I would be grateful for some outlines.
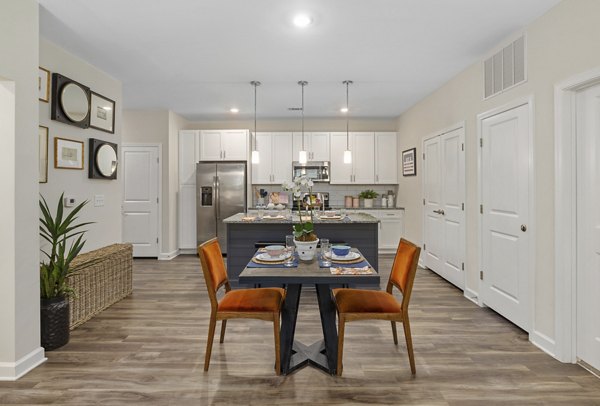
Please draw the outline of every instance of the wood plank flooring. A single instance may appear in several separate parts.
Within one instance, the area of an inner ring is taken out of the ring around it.
[[[529,343],[525,333],[490,310],[480,308],[463,297],[462,293],[430,271],[420,269],[417,274],[410,311],[418,375],[412,378],[400,328],[400,345],[394,347],[389,322],[371,321],[347,324],[343,378],[332,377],[312,368],[306,368],[288,377],[275,377],[271,323],[248,320],[229,321],[224,344],[214,343],[210,370],[204,373],[203,363],[210,307],[198,260],[196,256],[181,256],[171,261],[136,260],[134,264],[134,293],[73,331],[70,343],[62,349],[47,353],[48,361],[16,382],[0,382],[0,404],[119,405],[137,404],[150,405],[386,404],[455,405],[485,405],[504,404],[527,405],[600,405],[600,380],[578,366],[559,363]],[[308,345],[321,337],[315,291],[303,291],[296,337]],[[386,283],[392,257],[381,255],[382,284]]]

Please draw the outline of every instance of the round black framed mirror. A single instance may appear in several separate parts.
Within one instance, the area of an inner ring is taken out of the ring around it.
[[[97,149],[96,156],[96,165],[100,174],[106,177],[111,177],[115,172],[117,168],[117,157],[115,149],[111,145],[107,144],[103,144]]]
[[[60,99],[61,106],[67,118],[74,122],[81,122],[85,120],[89,113],[89,100],[86,91],[76,83],[72,82],[65,85],[62,89]]]

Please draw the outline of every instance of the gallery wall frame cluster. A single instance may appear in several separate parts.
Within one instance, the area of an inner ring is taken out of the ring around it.
[[[38,97],[41,102],[50,103],[50,115],[52,120],[83,129],[91,128],[113,134],[115,130],[115,101],[96,92],[83,84],[58,73],[52,73],[47,69],[39,66],[38,85]],[[117,179],[118,153],[118,144],[93,138],[89,138],[88,153],[88,179]],[[53,141],[54,151],[54,168],[60,169],[83,170],[85,161],[85,142],[56,136]],[[39,183],[48,183],[48,162],[49,128],[39,125]]]

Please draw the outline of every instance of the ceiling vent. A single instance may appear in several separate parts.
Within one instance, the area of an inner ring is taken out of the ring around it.
[[[526,81],[525,39],[524,35],[518,38],[484,61],[484,100]]]

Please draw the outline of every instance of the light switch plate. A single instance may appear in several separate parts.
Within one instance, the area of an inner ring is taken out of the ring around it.
[[[105,202],[105,196],[103,195],[94,195],[94,206],[96,207],[100,207],[104,206]]]

